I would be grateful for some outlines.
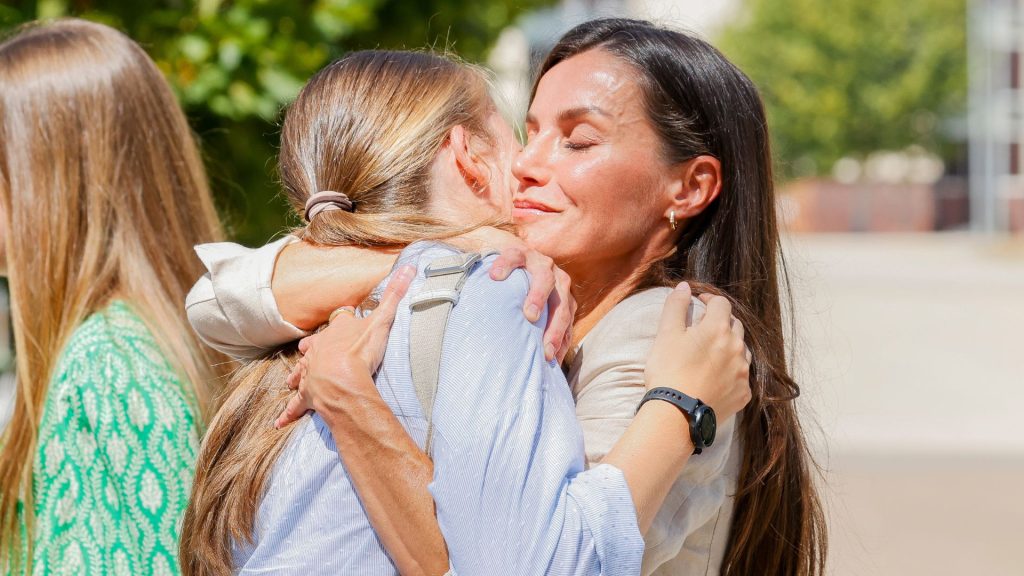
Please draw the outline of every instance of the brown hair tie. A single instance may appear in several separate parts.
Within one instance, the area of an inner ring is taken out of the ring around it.
[[[342,210],[350,212],[354,212],[354,205],[347,195],[343,193],[332,191],[320,191],[310,196],[305,205],[305,219],[308,223],[318,214],[325,211]]]

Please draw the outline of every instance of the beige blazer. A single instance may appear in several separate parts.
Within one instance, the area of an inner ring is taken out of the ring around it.
[[[612,309],[581,342],[569,370],[568,378],[576,401],[578,419],[582,427],[588,463],[599,463],[627,428],[644,393],[644,365],[655,338],[664,302],[671,288],[654,288],[627,298]],[[686,576],[719,574],[731,520],[733,497],[738,477],[741,447],[734,432],[736,418],[720,423],[714,445],[691,458],[665,500],[645,538],[646,545],[642,571],[643,576]],[[699,317],[703,312],[703,304],[694,298],[693,314]]]

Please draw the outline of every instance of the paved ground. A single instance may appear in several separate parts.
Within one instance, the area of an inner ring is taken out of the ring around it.
[[[961,574],[1024,575],[1024,405],[1024,243],[992,240],[963,235],[875,236],[808,236],[787,238],[799,326],[796,363],[805,391],[800,408],[821,430],[814,442],[825,468],[833,542],[832,575],[898,576]]]

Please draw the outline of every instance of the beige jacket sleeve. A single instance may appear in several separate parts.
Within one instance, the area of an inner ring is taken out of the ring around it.
[[[569,377],[577,405],[577,415],[583,430],[588,465],[596,465],[606,455],[628,427],[645,392],[644,369],[646,359],[655,339],[662,310],[669,288],[656,288],[632,296],[615,307],[583,341],[570,369]],[[735,418],[720,424],[714,446],[691,458],[671,490],[645,538],[646,546],[642,574],[717,574],[731,514],[731,495],[735,491],[737,458],[731,458],[738,449],[734,436]],[[691,305],[688,323],[703,315],[704,304],[695,298]],[[656,439],[671,442],[671,438]]]
[[[236,358],[246,359],[256,357],[276,347],[309,334],[286,321],[281,315],[271,289],[271,281],[276,260],[284,246],[299,240],[293,236],[286,236],[255,250],[229,242],[196,245],[195,250],[208,272],[196,282],[186,298],[186,314],[193,328],[204,342],[215,349]]]

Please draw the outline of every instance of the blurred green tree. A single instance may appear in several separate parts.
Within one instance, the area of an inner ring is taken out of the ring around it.
[[[200,137],[218,203],[233,238],[246,243],[262,243],[289,223],[275,180],[274,165],[280,110],[295,96],[307,78],[331,60],[350,50],[365,48],[420,48],[426,46],[453,50],[469,61],[481,61],[498,33],[524,11],[550,3],[554,0],[175,0],[1,0],[0,5],[0,29],[5,31],[27,20],[72,16],[103,22],[126,32],[144,47],[168,77]]]
[[[880,2],[865,0],[747,0],[747,14],[719,37],[721,48],[757,83],[765,100],[783,178],[828,173],[836,160],[844,156],[862,157],[876,150],[899,150],[915,143],[953,162],[962,149],[949,127],[966,111],[966,0],[916,0],[912,2]]]

